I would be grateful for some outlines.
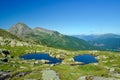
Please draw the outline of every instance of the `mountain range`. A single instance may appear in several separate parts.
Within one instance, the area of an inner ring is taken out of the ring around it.
[[[38,44],[50,47],[65,49],[70,50],[89,50],[93,49],[108,50],[113,50],[111,51],[115,50],[120,51],[120,35],[109,33],[110,34],[93,35],[71,35],[73,36],[64,35],[56,31],[50,30],[43,28],[39,27],[33,28],[33,29],[26,25],[26,24],[20,22],[18,23],[13,25],[7,30],[0,29],[0,38],[1,44],[5,44],[8,45],[6,44],[12,45],[13,43],[17,45],[19,43],[23,44],[24,46],[24,43],[28,45],[27,42],[32,43]],[[7,44],[6,42],[7,40]]]
[[[109,33],[108,34],[94,35],[73,35],[73,36],[78,38],[81,39],[85,40],[92,45],[98,47],[109,50],[120,50],[120,35]]]
[[[64,35],[56,31],[49,30],[39,27],[35,27],[37,28],[31,29],[30,27],[23,23],[20,22],[12,26],[8,29],[8,32],[13,33],[11,34],[24,38],[22,39],[27,39],[32,40],[38,43],[38,44],[45,45],[49,47],[59,48],[63,49],[74,50],[80,50],[87,49],[87,50],[92,48],[92,46],[86,41],[82,39],[74,38],[76,37]]]

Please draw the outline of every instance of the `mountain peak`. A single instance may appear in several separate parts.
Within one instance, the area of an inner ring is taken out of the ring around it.
[[[21,22],[17,22],[19,23],[15,24],[8,29],[8,31],[12,33],[12,34],[16,34],[16,35],[24,37],[24,34],[28,33],[26,32],[31,32],[33,30],[30,28],[25,24]]]
[[[19,22],[15,24],[11,27],[20,27],[24,28],[25,27],[30,29],[26,24],[22,22]]]

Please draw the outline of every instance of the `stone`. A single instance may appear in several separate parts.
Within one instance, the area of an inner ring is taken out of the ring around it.
[[[4,62],[8,62],[8,59],[5,58],[1,60]]]
[[[115,73],[115,68],[110,68],[109,72],[111,73]]]
[[[46,69],[47,70],[43,70],[42,73],[42,80],[60,80],[60,79],[58,75],[54,70]]]

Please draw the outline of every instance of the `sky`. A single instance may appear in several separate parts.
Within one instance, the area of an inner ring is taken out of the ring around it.
[[[9,28],[13,25],[19,22],[22,22],[26,24],[31,28],[40,27],[52,30],[55,30],[63,34],[69,35],[73,35],[86,34],[84,35],[93,34],[100,34],[111,33],[120,34],[120,0],[0,0],[0,28],[4,29],[8,29]]]

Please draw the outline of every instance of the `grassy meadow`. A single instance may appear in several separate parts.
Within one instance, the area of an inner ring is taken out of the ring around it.
[[[29,79],[36,80],[41,80],[42,74],[42,70],[49,68],[55,71],[56,71],[59,76],[61,80],[76,80],[81,76],[93,75],[94,76],[111,77],[117,78],[119,79],[120,77],[116,76],[113,76],[111,72],[110,71],[111,68],[114,68],[113,74],[116,73],[120,73],[120,62],[119,64],[120,58],[120,52],[102,51],[96,51],[92,50],[90,51],[84,50],[76,51],[64,50],[52,48],[44,46],[38,45],[37,46],[33,45],[34,46],[21,46],[17,47],[4,46],[0,46],[0,49],[5,49],[10,51],[10,55],[7,56],[8,62],[4,62],[0,61],[0,70],[5,71],[3,72],[10,71],[10,78],[6,78],[9,80],[25,80]],[[58,64],[43,64],[39,63],[39,60],[24,60],[19,58],[20,55],[31,53],[36,53],[34,52],[38,53],[43,52],[50,54],[50,56],[55,57],[59,55],[62,55],[62,63]],[[83,65],[70,65],[73,61],[73,57],[79,54],[90,54],[96,56],[96,60],[97,58],[99,62],[98,63],[94,63]],[[0,54],[0,59],[4,58],[4,56]],[[24,73],[24,75],[20,76],[19,73]],[[12,59],[11,57],[12,55]]]

